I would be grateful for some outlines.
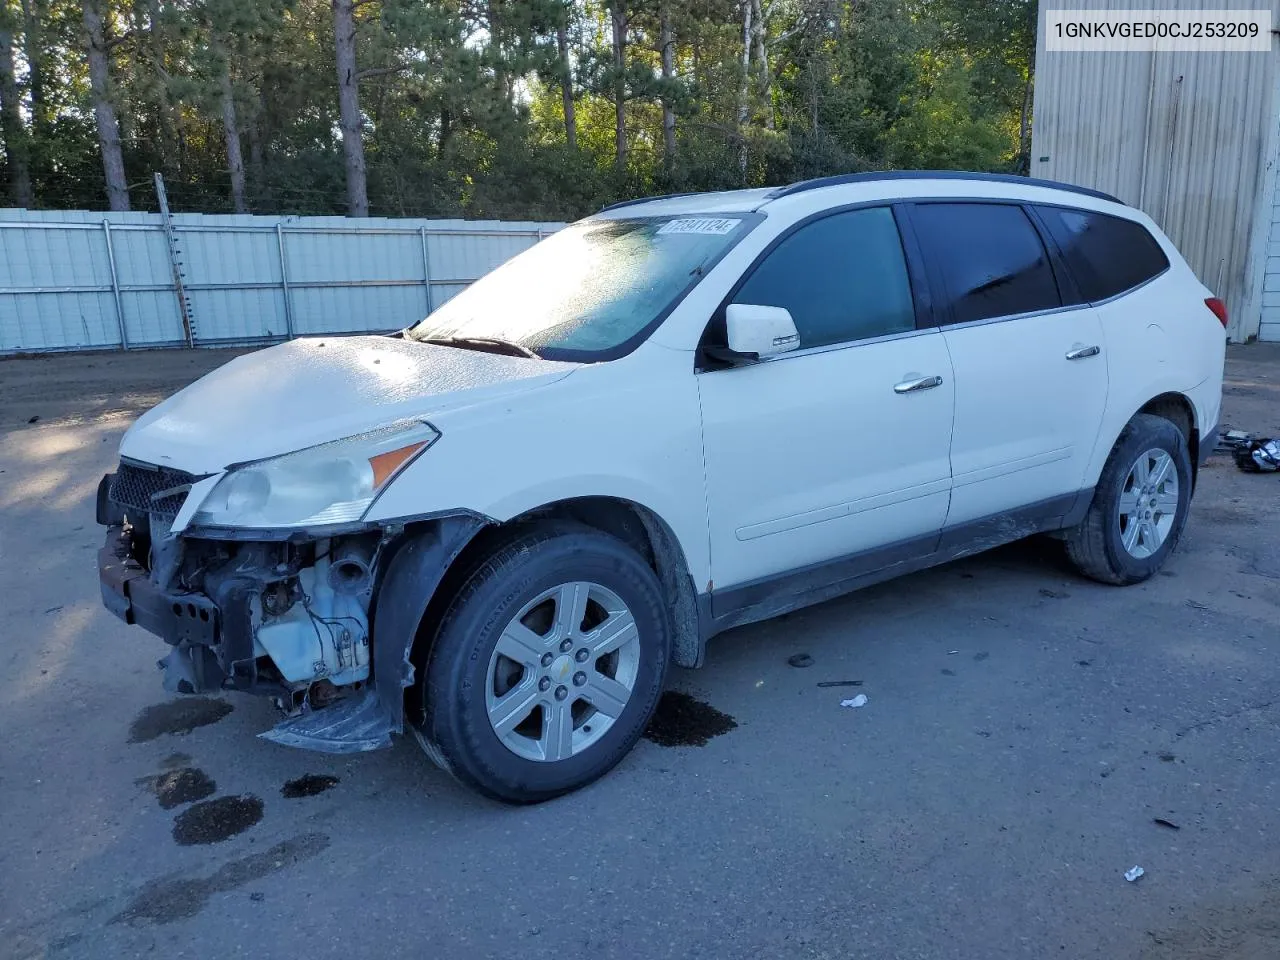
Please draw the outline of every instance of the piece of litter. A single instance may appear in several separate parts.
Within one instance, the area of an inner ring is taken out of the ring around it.
[[[1158,825],[1175,830],[1180,830],[1180,826],[1177,824],[1165,818],[1159,817],[1153,819],[1153,822]]]
[[[826,681],[818,682],[817,686],[821,688],[843,687],[850,686],[859,686],[863,685],[863,681],[859,680],[840,680],[838,681]]]
[[[814,662],[812,656],[806,653],[799,653],[788,658],[788,662],[792,667],[803,668],[811,666]]]
[[[868,697],[864,694],[859,694],[851,699],[841,700],[841,707],[859,708],[865,706],[868,701]]]
[[[949,650],[947,655],[955,655],[959,654],[959,650],[952,649],[954,650]]]
[[[1141,878],[1145,874],[1145,870],[1140,865],[1135,865],[1124,873],[1124,878],[1129,882],[1134,882]]]

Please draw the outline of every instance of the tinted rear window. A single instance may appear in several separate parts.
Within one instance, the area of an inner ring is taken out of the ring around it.
[[[1138,286],[1167,269],[1169,262],[1159,244],[1142,225],[1132,221],[1095,212],[1051,207],[1038,207],[1038,211],[1060,249],[1084,300],[1091,302],[1105,300]]]
[[[916,205],[911,213],[926,257],[941,276],[945,289],[944,306],[949,306],[951,324],[1055,308],[1061,305],[1057,284],[1040,236],[1022,208],[1012,204],[960,203],[929,203]]]

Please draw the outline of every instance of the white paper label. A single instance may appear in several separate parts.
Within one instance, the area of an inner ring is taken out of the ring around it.
[[[720,218],[697,218],[695,219],[679,219],[668,221],[658,231],[658,235],[673,234],[725,235],[731,232],[742,222],[738,219]]]

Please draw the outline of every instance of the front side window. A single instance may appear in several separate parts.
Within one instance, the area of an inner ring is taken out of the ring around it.
[[[781,241],[754,269],[733,298],[734,303],[785,307],[791,314],[800,335],[801,349],[881,336],[914,329],[915,320],[912,296],[901,240],[892,211],[887,206],[846,211],[804,225]]]
[[[1019,205],[967,202],[963,203],[922,203],[912,208],[912,219],[926,256],[940,275],[945,288],[944,306],[950,306],[950,323],[961,323],[1061,307],[1058,288],[1045,248],[1033,224]]]
[[[758,219],[744,216],[687,216],[585,221],[560,230],[483,277],[412,328],[408,335],[414,339],[494,339],[514,342],[547,359],[591,362],[620,356],[647,336],[715,261],[747,233]]]
[[[1038,211],[1058,245],[1084,300],[1090,303],[1105,300],[1138,286],[1167,269],[1169,262],[1162,249],[1146,228],[1136,222],[1091,211],[1039,206]]]

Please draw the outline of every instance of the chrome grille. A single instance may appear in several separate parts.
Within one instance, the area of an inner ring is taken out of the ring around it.
[[[186,472],[166,467],[157,467],[122,461],[111,483],[109,494],[111,500],[125,508],[126,513],[132,511],[152,514],[171,521],[175,518],[185,500],[191,485],[201,478]]]

